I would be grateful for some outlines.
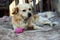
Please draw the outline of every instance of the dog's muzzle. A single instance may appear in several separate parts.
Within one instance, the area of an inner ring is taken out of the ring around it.
[[[31,17],[32,14],[30,13],[28,13],[28,17]]]

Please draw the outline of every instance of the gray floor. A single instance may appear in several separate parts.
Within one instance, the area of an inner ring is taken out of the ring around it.
[[[0,40],[60,40],[60,26],[55,26],[55,27],[46,27],[46,28],[44,28],[44,30],[30,30],[30,31],[25,31],[23,33],[20,33],[20,34],[15,34],[12,29],[13,29],[11,23],[10,17],[6,17],[5,15],[3,18],[0,18]],[[60,18],[57,17],[53,18],[54,21],[57,21],[60,22],[60,20],[59,20]],[[50,30],[47,30],[47,28],[49,28]],[[51,29],[50,29],[51,28]]]

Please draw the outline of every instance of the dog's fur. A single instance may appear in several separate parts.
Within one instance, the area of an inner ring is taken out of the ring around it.
[[[28,24],[27,21],[28,18],[33,15],[32,10],[32,6],[29,4],[25,3],[23,4],[19,4],[12,10],[15,11],[11,14],[13,15],[12,18],[12,23],[14,30],[18,27],[22,27],[22,28],[26,29]]]
[[[29,4],[25,3],[23,4],[19,4],[15,7],[13,11],[15,11],[11,14],[13,14],[12,19],[12,23],[14,30],[18,27],[21,27],[25,29],[40,29],[42,27],[36,26],[37,25],[33,23],[36,23],[38,21],[39,17],[37,14],[35,16],[32,11],[32,6]],[[47,24],[53,25],[52,24],[50,21],[46,20],[47,21],[49,21],[47,23],[45,22]],[[40,22],[40,21],[39,20],[39,22]],[[43,23],[44,25],[44,22]]]

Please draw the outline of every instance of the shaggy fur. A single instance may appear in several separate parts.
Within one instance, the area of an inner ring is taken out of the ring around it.
[[[27,21],[29,18],[29,17],[33,15],[32,10],[32,6],[29,4],[25,3],[23,4],[19,4],[12,10],[15,11],[11,14],[13,14],[12,19],[12,23],[14,30],[18,27],[23,27],[21,28],[27,29],[28,24]],[[28,27],[28,29],[29,29],[29,28]]]
[[[51,27],[53,25],[51,21],[47,20],[49,19],[43,20],[41,21],[38,14],[33,14],[32,10],[32,6],[29,4],[25,3],[23,4],[19,4],[15,7],[13,11],[15,11],[11,14],[13,14],[12,19],[12,23],[14,30],[18,27],[22,27],[22,28],[30,30],[31,28],[31,30],[34,29],[40,29],[41,27],[36,25],[36,23],[40,22],[39,23],[40,26],[40,23],[44,25],[45,24],[49,24]]]

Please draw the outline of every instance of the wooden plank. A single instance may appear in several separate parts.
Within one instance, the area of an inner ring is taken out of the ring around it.
[[[20,5],[21,4],[25,3],[25,0],[19,0]]]
[[[10,16],[14,16],[12,14],[14,9],[16,6],[15,0],[9,5],[9,10]]]

